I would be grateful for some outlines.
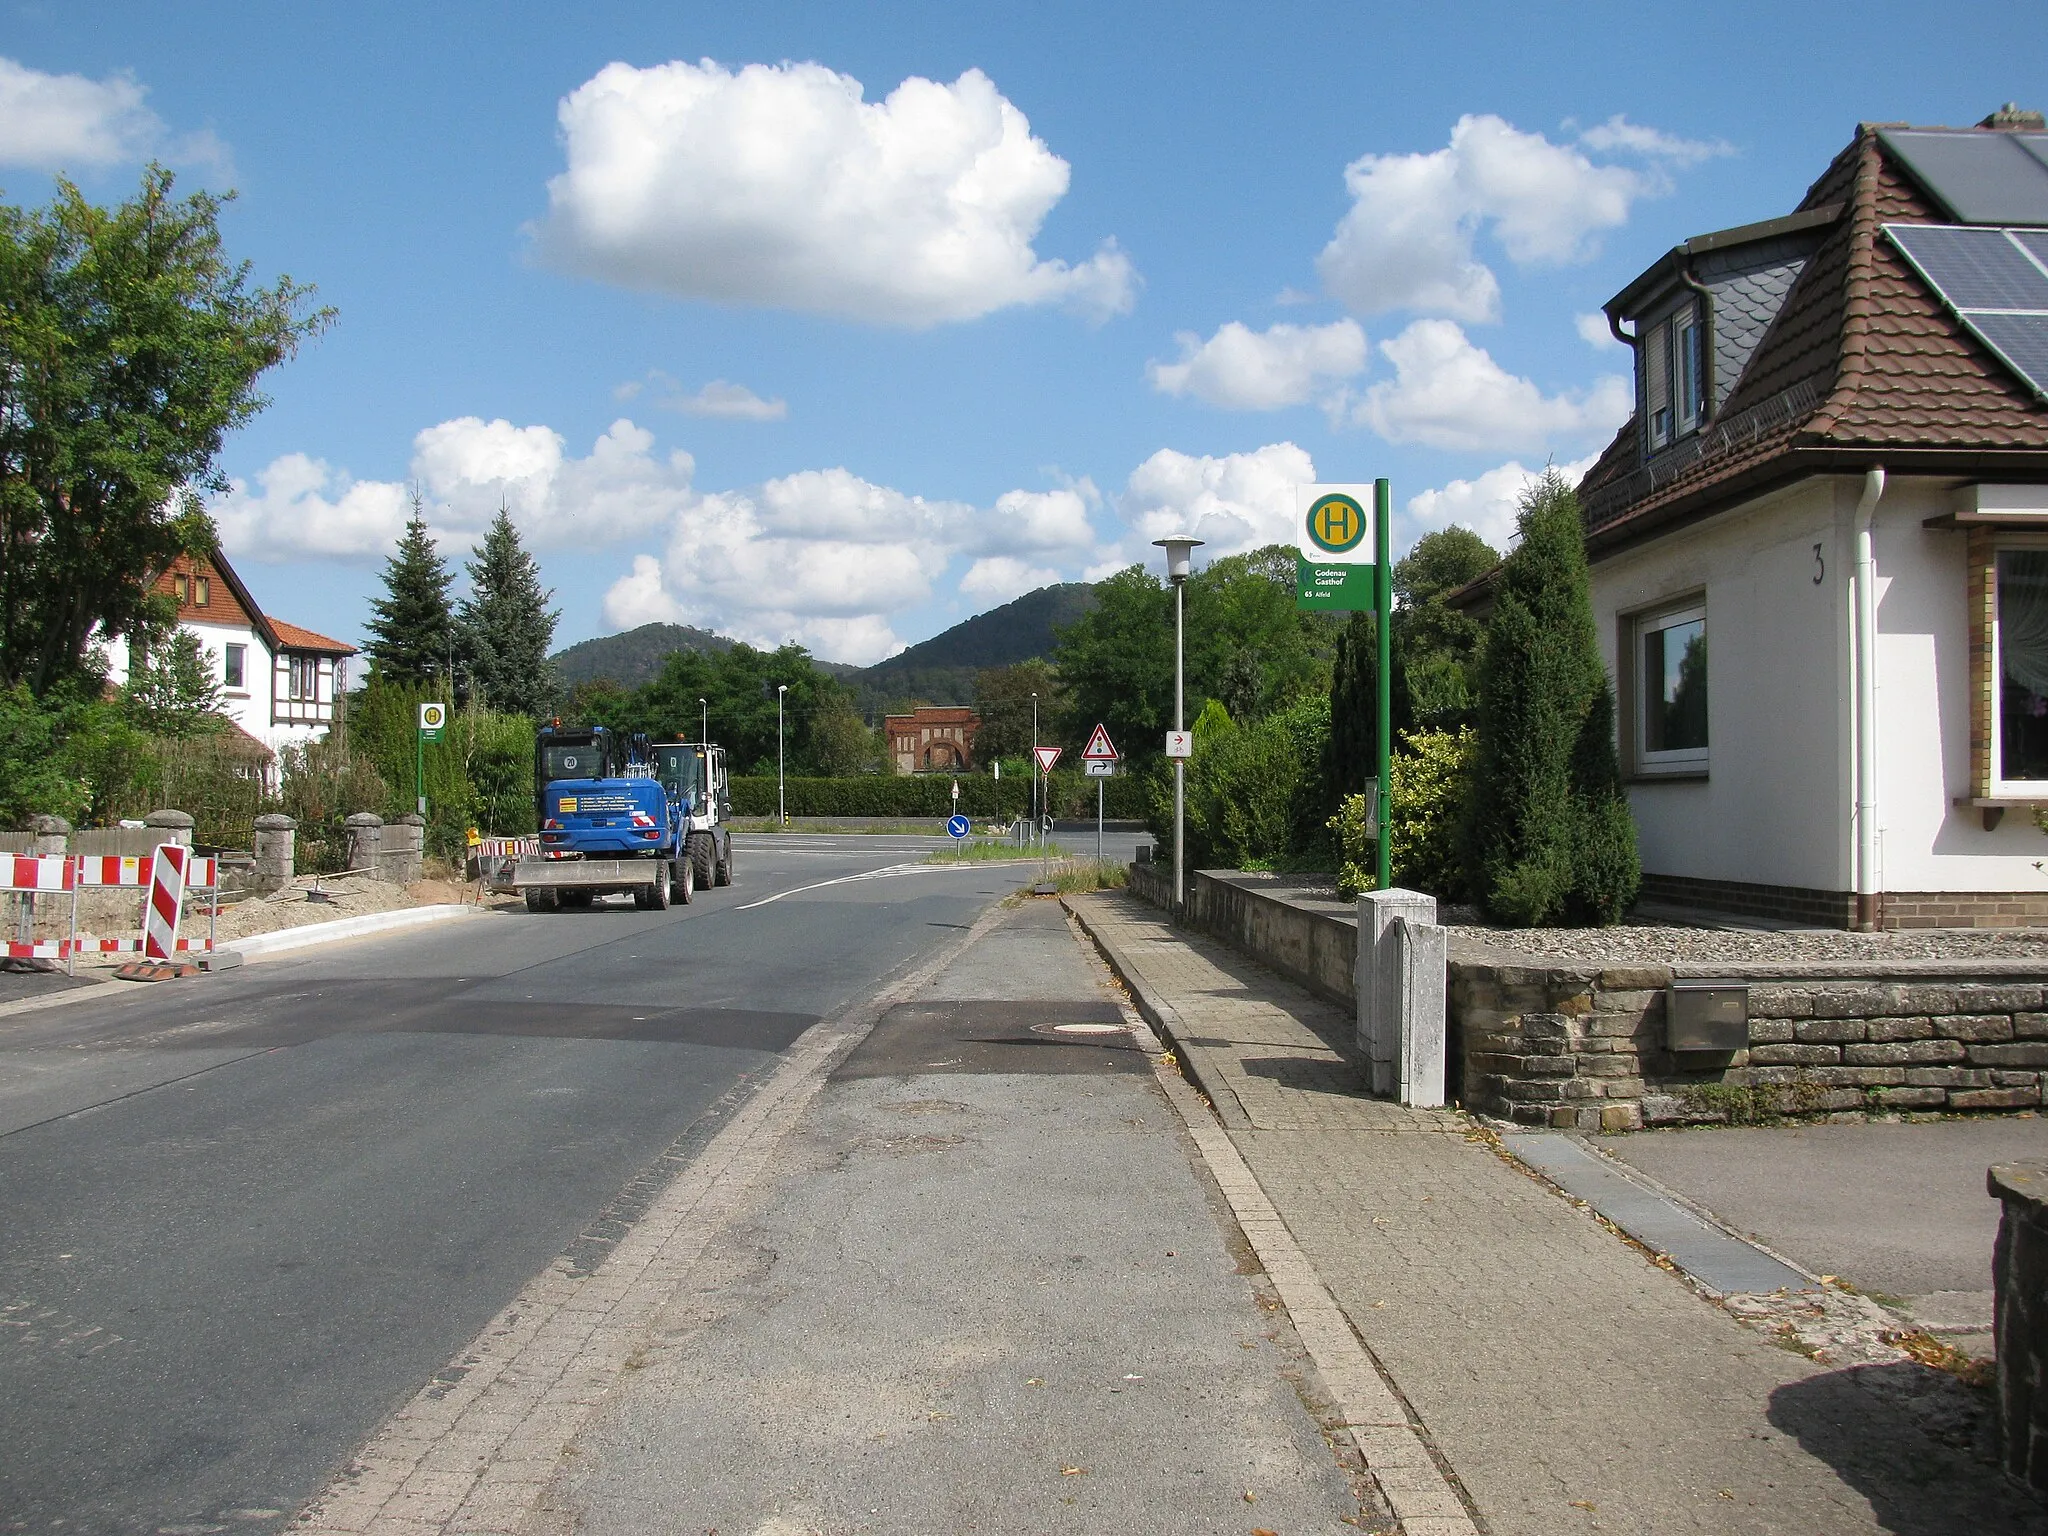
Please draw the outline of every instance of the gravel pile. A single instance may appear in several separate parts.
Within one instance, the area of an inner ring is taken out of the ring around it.
[[[1605,929],[1501,929],[1466,923],[1448,927],[1452,945],[1473,944],[1548,958],[1591,961],[1606,964],[1755,961],[1895,961],[2048,958],[2048,929],[1991,930],[1987,929],[1913,930],[1871,933],[1824,930],[1760,931],[1629,924]]]

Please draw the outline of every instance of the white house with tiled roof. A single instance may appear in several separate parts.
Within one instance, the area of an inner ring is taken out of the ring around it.
[[[1636,356],[1636,411],[1579,486],[1595,612],[1617,694],[1620,744],[1649,898],[1846,927],[2048,923],[2048,842],[2034,816],[2048,808],[2048,135],[2038,114],[2005,110],[1972,129],[1864,125],[1788,216],[1684,241],[1607,304],[1608,323]]]
[[[156,590],[176,600],[178,627],[196,636],[209,655],[222,688],[223,710],[238,728],[274,753],[285,746],[320,739],[336,718],[348,686],[347,658],[356,654],[356,647],[265,614],[224,555],[217,553],[209,561],[180,558],[157,579]],[[110,655],[113,682],[125,681],[130,659],[125,642]]]

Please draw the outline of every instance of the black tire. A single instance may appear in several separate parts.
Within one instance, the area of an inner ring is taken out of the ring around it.
[[[532,913],[552,912],[558,909],[557,892],[551,889],[528,889],[523,893],[527,910]]]
[[[675,905],[688,905],[693,901],[695,886],[694,861],[687,857],[679,857],[670,864],[669,893]]]
[[[722,887],[730,886],[733,881],[733,861],[730,835],[728,832],[717,842],[721,855],[716,861],[713,876],[715,885]]]
[[[714,843],[710,833],[693,833],[688,841],[697,886],[708,888],[713,885]]]
[[[657,876],[644,890],[644,905],[649,911],[667,911],[670,905],[670,869],[667,860],[657,863]],[[641,898],[641,893],[636,893],[636,899]]]

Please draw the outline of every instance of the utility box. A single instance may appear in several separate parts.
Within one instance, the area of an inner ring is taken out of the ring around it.
[[[1674,1052],[1731,1053],[1749,1048],[1749,990],[1747,982],[1721,979],[1685,978],[1675,980],[1667,993],[1667,1045]]]

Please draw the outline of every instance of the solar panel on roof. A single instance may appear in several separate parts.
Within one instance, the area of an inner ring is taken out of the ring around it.
[[[1886,224],[1883,231],[1939,297],[1955,312],[1966,328],[2041,397],[2048,400],[2048,232],[2024,229]]]
[[[1887,225],[1886,233],[1955,309],[2048,309],[2048,274],[2000,228]]]
[[[1971,325],[2004,361],[2032,385],[2038,394],[2048,397],[2048,314],[2018,314],[1993,312],[1966,317]]]
[[[1885,130],[1878,134],[1884,145],[1958,221],[1968,224],[2011,226],[2048,226],[2048,135],[1984,130]]]

